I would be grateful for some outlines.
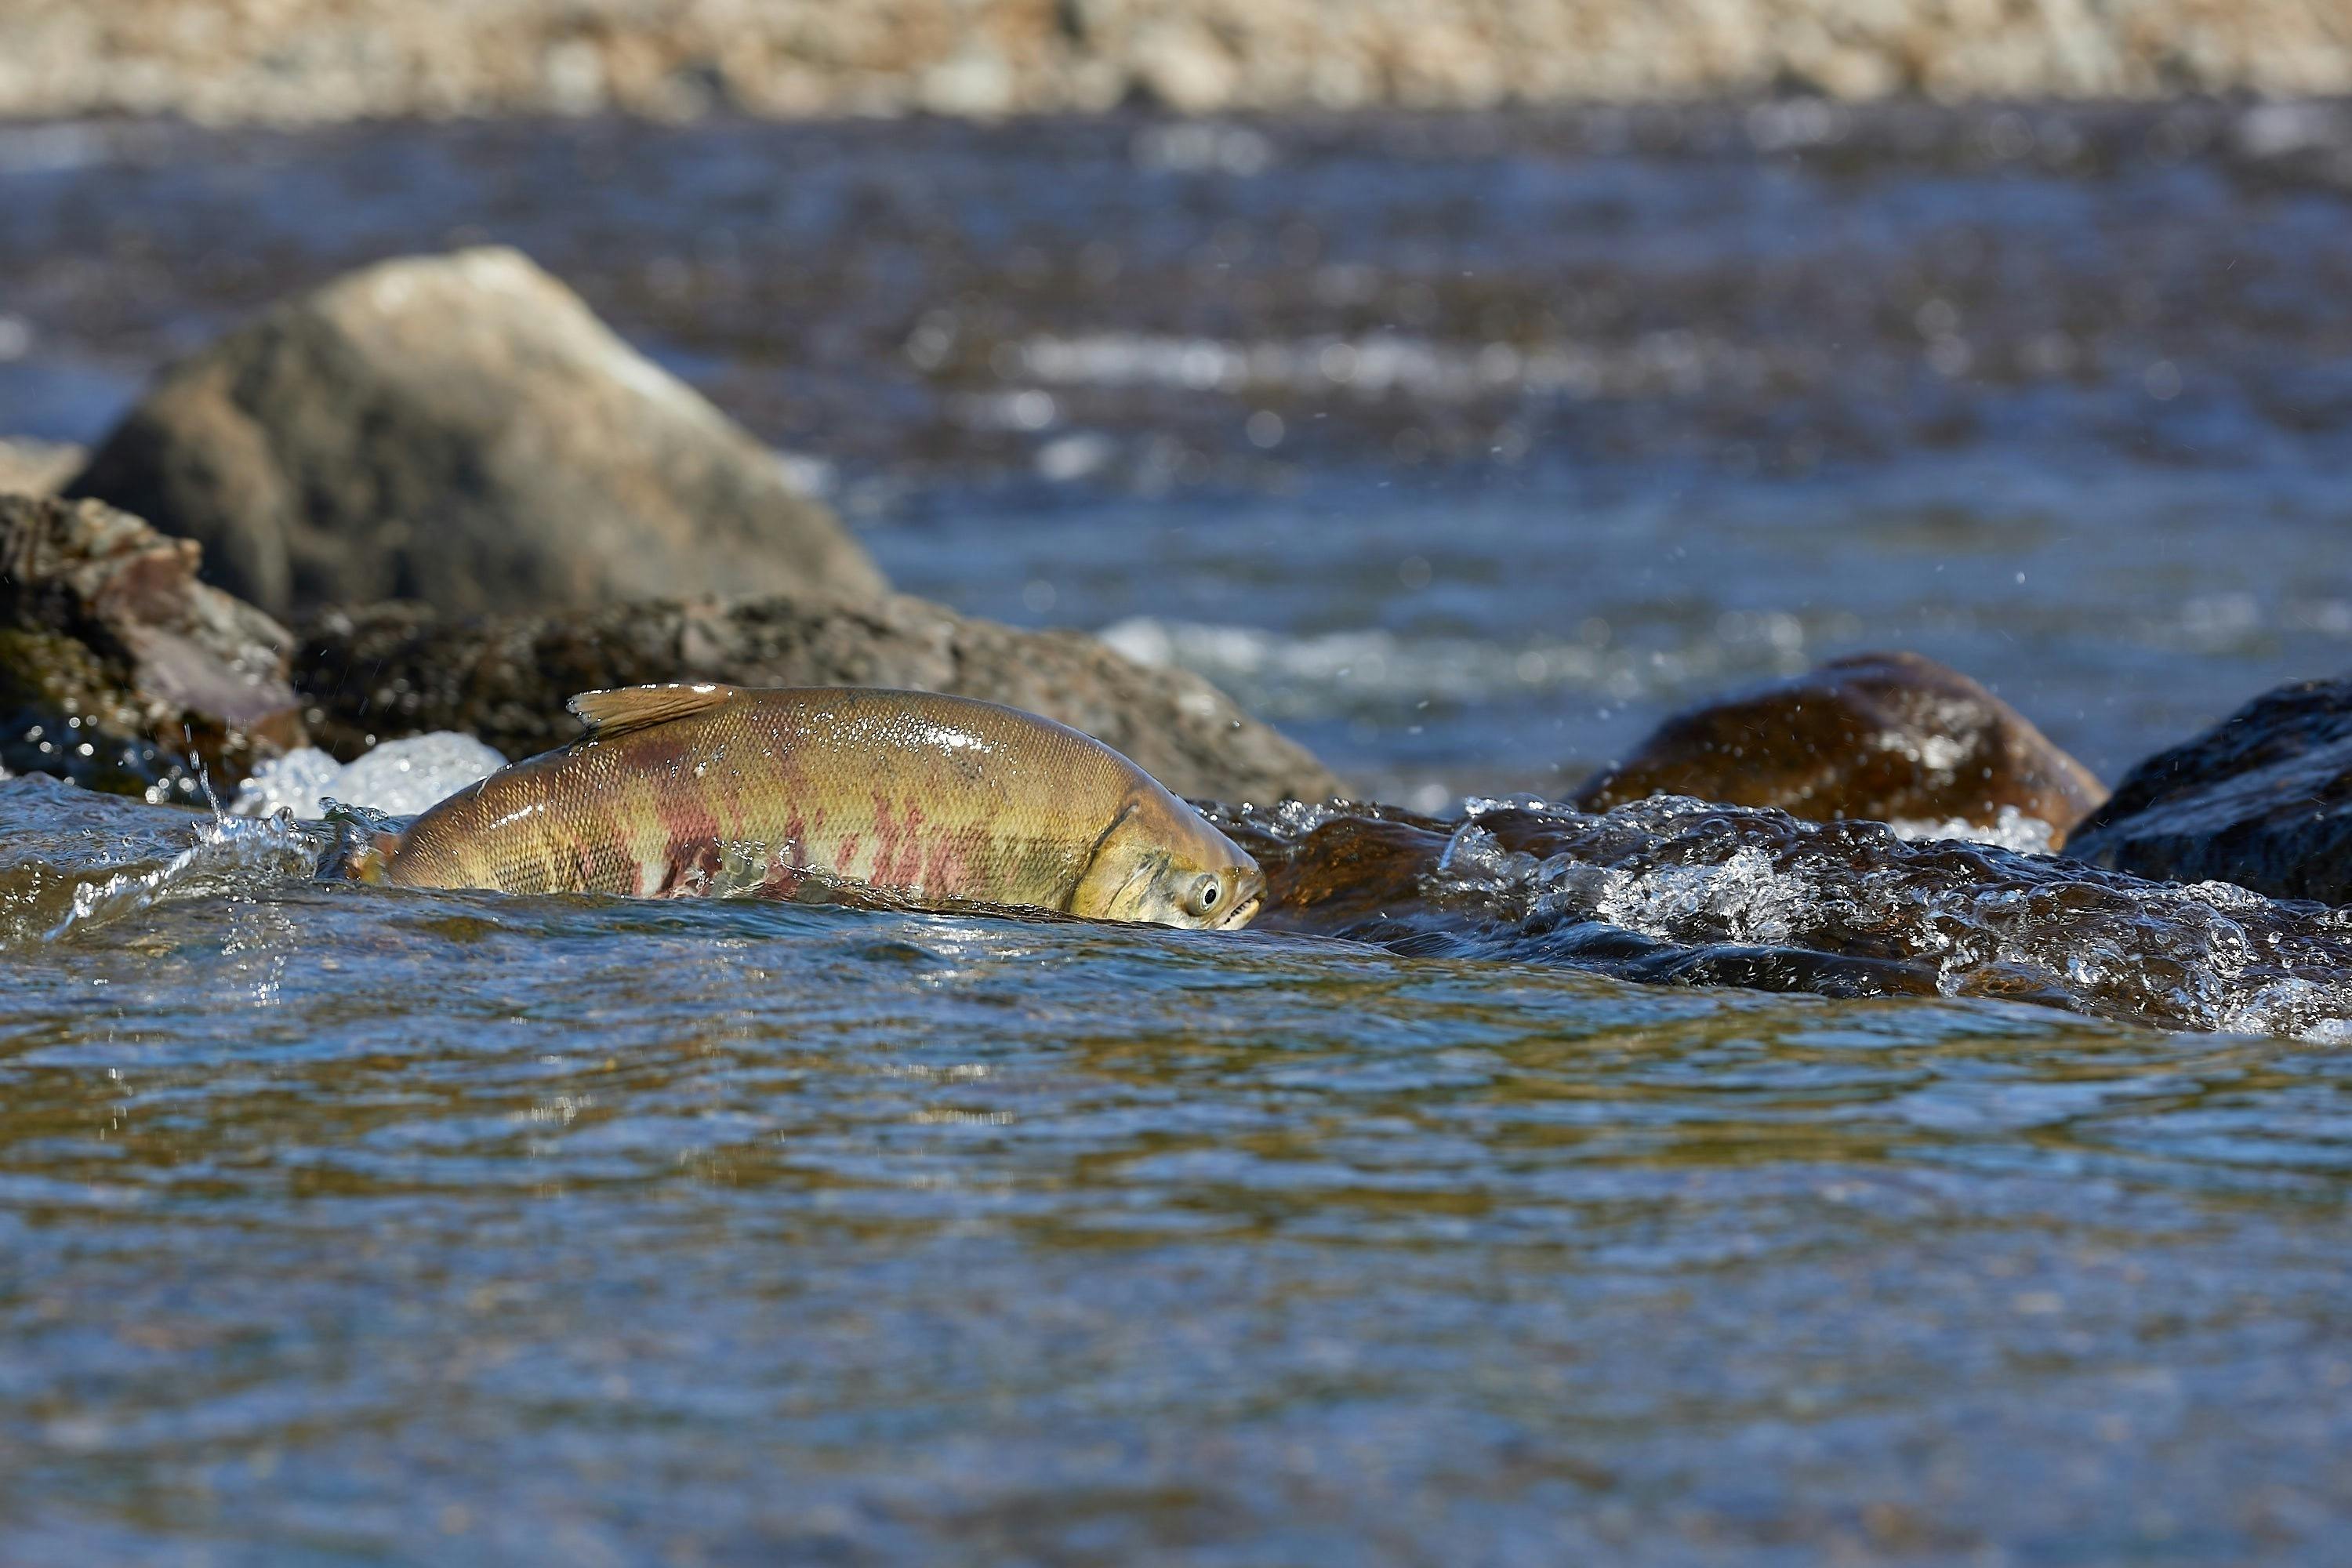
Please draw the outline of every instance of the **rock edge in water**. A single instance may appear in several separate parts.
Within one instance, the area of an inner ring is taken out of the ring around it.
[[[2200,735],[2137,763],[2105,805],[2078,828],[2065,853],[2098,866],[2163,880],[2225,880],[2273,897],[2352,904],[2352,679],[2321,679],[2292,684],[2263,694]]]
[[[1810,671],[1703,702],[1671,715],[1627,757],[1583,785],[1573,797],[1580,809],[1595,812],[1654,795],[1677,795],[1745,806],[1775,808],[1813,821],[1873,820],[1913,829],[1999,828],[2009,813],[2048,825],[2055,844],[2105,795],[2097,778],[2004,700],[1965,674],[1913,652],[1861,653],[1830,661]]]
[[[1191,672],[1142,667],[1077,631],[1026,631],[959,614],[912,596],[891,595],[866,601],[791,595],[739,602],[668,600],[608,606],[561,616],[451,619],[422,606],[393,605],[324,612],[302,628],[297,676],[312,731],[329,751],[348,759],[379,740],[440,729],[474,734],[515,759],[570,742],[579,731],[563,703],[578,691],[689,679],[757,687],[860,685],[937,691],[995,701],[1053,718],[1113,746],[1181,795],[1233,800],[1320,799],[1341,792],[1340,781],[1298,744],[1243,713],[1226,695]]]
[[[1901,840],[1877,822],[1806,823],[1780,812],[1664,796],[1591,815],[1538,803],[1481,802],[1454,822],[1348,803],[1213,812],[1213,818],[1257,858],[1269,881],[1259,930],[1361,940],[1405,954],[1565,964],[1640,982],[1811,992],[1836,997],[1947,996],[2027,1002],[2157,1026],[2288,1035],[2336,1045],[2352,1041],[2352,911],[2267,899],[2225,884],[2170,885],[1974,842]]]

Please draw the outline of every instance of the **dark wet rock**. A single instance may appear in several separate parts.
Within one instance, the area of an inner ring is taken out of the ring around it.
[[[242,777],[250,761],[303,742],[297,700],[287,676],[291,634],[259,611],[197,581],[201,552],[193,542],[164,537],[138,519],[96,501],[0,495],[0,766],[15,772],[52,773],[117,793],[194,792],[187,764],[200,761],[226,781]]]
[[[1062,721],[1117,748],[1181,795],[1237,800],[1323,797],[1339,792],[1337,779],[1301,747],[1243,714],[1225,695],[1190,672],[1141,667],[1079,632],[1025,631],[960,615],[906,595],[864,600],[776,597],[742,602],[655,601],[558,616],[455,620],[410,605],[324,613],[305,627],[298,668],[312,728],[324,747],[352,756],[377,739],[447,728],[475,734],[515,758],[569,742],[580,731],[562,704],[579,690],[695,679],[755,686],[861,685],[940,691],[1004,703]]]
[[[2100,781],[2007,703],[1965,675],[1914,653],[1863,654],[1831,661],[1813,670],[1695,707],[1667,719],[1632,755],[1588,783],[1575,797],[1578,806],[1595,811],[1662,794],[1781,810],[1815,822],[1851,819],[2000,827],[2004,809],[2050,826],[2054,844],[2104,797]]]
[[[2224,880],[2274,897],[2352,903],[2352,679],[2293,684],[2261,696],[2205,733],[2137,764],[2106,804],[2077,829],[2066,853],[2100,866],[2173,881]]]
[[[1354,934],[1390,921],[1408,920],[1423,907],[1425,879],[1435,871],[1448,842],[1453,824],[1402,809],[1367,803],[1333,800],[1321,804],[1290,802],[1268,811],[1224,811],[1212,814],[1229,835],[1257,859],[1267,879],[1260,921],[1273,928],[1318,934]]]
[[[1259,929],[1365,941],[1404,954],[1572,965],[1634,981],[1856,995],[1950,995],[2027,1002],[2167,1026],[2294,1035],[2337,1043],[2352,1037],[2352,912],[2269,900],[2231,887],[2179,887],[1974,842],[1903,840],[1876,822],[1809,823],[1782,813],[1669,797],[1637,801],[1596,816],[1545,805],[1484,804],[1463,820],[1441,821],[1374,806],[1292,804],[1212,814],[1266,869],[1269,889]]]
[[[488,248],[378,264],[268,312],[171,370],[100,447],[68,491],[107,500],[205,545],[210,580],[277,615],[330,603],[412,598],[460,613],[590,605],[655,595],[880,592],[883,579],[826,507],[804,493],[780,459],[700,396],[627,347],[568,289],[514,250]]]

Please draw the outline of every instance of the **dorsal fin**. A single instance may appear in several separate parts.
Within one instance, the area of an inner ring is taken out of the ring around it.
[[[739,689],[727,685],[674,683],[590,691],[573,696],[565,706],[586,728],[585,741],[606,741],[715,708],[738,696]]]

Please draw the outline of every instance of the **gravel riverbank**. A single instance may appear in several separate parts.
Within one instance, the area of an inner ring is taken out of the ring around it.
[[[627,0],[237,0],[195,7],[170,0],[9,0],[0,6],[0,117],[170,113],[209,122],[303,122],[391,116],[621,112],[678,120],[720,110],[772,117],[924,111],[965,115],[1098,110],[1138,99],[1192,112],[1316,108],[1445,108],[1802,91],[1853,100],[1914,92],[1937,98],[2153,97],[2186,92],[2331,94],[2352,90],[2352,10],[2331,0],[1465,0],[1440,7],[1287,0],[692,0],[660,6]]]

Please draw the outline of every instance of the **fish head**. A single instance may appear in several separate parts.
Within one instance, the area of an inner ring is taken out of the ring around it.
[[[1081,917],[1197,929],[1238,930],[1257,914],[1265,893],[1265,876],[1253,858],[1182,802],[1157,788],[1132,795],[1101,840],[1072,898],[1069,911]]]

